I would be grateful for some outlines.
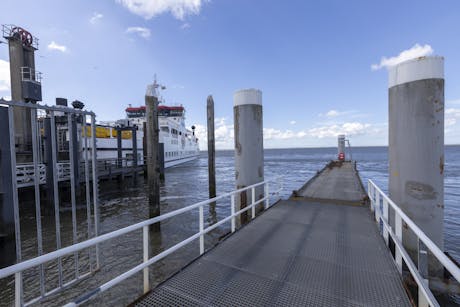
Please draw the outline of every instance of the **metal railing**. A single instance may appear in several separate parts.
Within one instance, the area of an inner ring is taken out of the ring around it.
[[[110,172],[117,169],[134,167],[134,162],[132,158],[123,158],[121,159],[113,158],[107,159],[97,159],[97,169],[99,173],[104,174],[104,172]],[[16,167],[16,174],[18,187],[20,188],[34,185],[35,175],[35,171],[34,164],[18,164]],[[71,176],[71,164],[69,161],[57,162],[57,176],[59,182],[70,180]],[[46,184],[46,165],[42,163],[38,163],[39,177],[39,184]],[[84,175],[85,169],[85,163],[84,161],[79,164],[79,172]],[[92,160],[87,161],[91,169]]]
[[[35,177],[35,169],[34,164],[19,164],[16,166],[16,170],[17,186],[20,187],[32,186],[34,185]],[[41,163],[37,165],[38,167],[38,174],[39,184],[42,184],[46,183],[46,168],[44,164]]]
[[[38,71],[33,68],[24,66],[25,67],[21,67],[21,75],[22,81],[29,81],[39,83],[41,83],[42,79],[42,73]]]
[[[398,269],[401,274],[403,269],[403,260],[406,265],[410,273],[418,286],[418,306],[439,306],[439,304],[431,291],[429,287],[428,274],[428,251],[432,254],[455,279],[460,283],[460,268],[440,250],[436,244],[426,236],[424,232],[391,200],[372,180],[368,180],[368,193],[371,203],[370,209],[374,212],[375,219],[379,224],[379,229],[388,247],[390,236],[395,245],[395,262]],[[408,253],[403,246],[402,239],[403,227],[410,229],[416,236],[418,240],[418,266],[415,265]],[[389,223],[389,218],[390,212],[394,212],[394,229]]]
[[[2,35],[3,37],[8,39],[12,38],[20,40],[27,46],[29,46],[37,50],[38,48],[38,42],[39,42],[38,38],[32,35],[27,31],[15,25],[9,24],[3,24],[2,27]]]
[[[204,239],[204,235],[227,222],[231,222],[231,233],[236,230],[236,220],[239,215],[250,210],[252,219],[256,218],[256,206],[261,203],[267,210],[270,206],[270,197],[276,195],[278,199],[283,187],[282,177],[279,177],[274,180],[268,180],[218,196],[214,198],[200,202],[129,226],[70,246],[59,249],[55,251],[8,267],[0,270],[0,279],[15,275],[15,298],[16,306],[21,306],[22,299],[22,285],[21,274],[26,270],[36,267],[41,266],[46,263],[83,250],[100,244],[104,242],[138,230],[142,229],[143,251],[143,262],[107,282],[95,289],[81,296],[65,306],[77,306],[88,301],[97,295],[109,289],[137,273],[143,270],[143,280],[144,294],[150,290],[149,275],[149,267],[158,261],[199,238],[199,249],[200,255],[205,252]],[[149,254],[149,226],[196,209],[199,211],[199,231],[193,235],[156,255],[151,258]],[[204,211],[204,206],[211,204],[230,196],[231,215],[205,228]],[[240,210],[236,211],[236,196],[249,191],[251,195],[251,203]],[[257,200],[256,197],[256,190],[264,189],[263,197]],[[270,192],[270,183],[274,184],[276,189],[274,192]]]
[[[87,116],[91,118],[92,137],[90,139],[84,135],[84,143],[83,148],[87,150],[89,141],[95,148],[95,113],[71,108],[26,103],[18,101],[7,101],[0,99],[2,119],[8,120],[8,130],[3,135],[8,136],[2,144],[5,148],[0,148],[11,158],[11,169],[2,183],[7,187],[4,192],[4,196],[11,200],[5,203],[12,207],[14,217],[7,223],[14,224],[14,243],[17,263],[23,262],[23,241],[21,237],[21,229],[33,227],[28,223],[21,223],[21,210],[22,204],[19,197],[19,189],[24,182],[33,187],[35,208],[35,222],[37,255],[36,259],[44,256],[44,236],[48,236],[54,232],[57,250],[61,250],[61,208],[60,195],[68,192],[59,189],[59,181],[68,177],[70,182],[71,213],[73,244],[77,244],[79,239],[77,231],[77,192],[75,178],[75,173],[78,166],[73,161],[73,139],[74,135],[72,125],[69,125],[70,162],[58,162],[57,154],[56,113],[63,114],[58,116],[67,116],[67,123],[71,123],[78,115],[85,123]],[[27,279],[23,276],[22,271],[15,272],[15,306],[29,305],[62,290],[95,272],[99,266],[99,248],[96,244],[94,253],[88,248],[88,261],[81,261],[80,256],[76,251],[72,256],[74,264],[73,273],[63,266],[62,256],[55,258],[57,263],[57,287],[47,292],[47,265],[43,262],[37,266],[38,278],[37,296],[30,298],[28,302],[24,303],[24,291],[23,284]],[[89,172],[89,154],[84,156],[85,172],[85,182],[84,186],[86,207],[87,238],[96,237],[99,233],[98,175],[95,166]],[[31,143],[32,147],[31,155],[32,165],[23,165],[17,164],[17,158],[16,147],[17,143],[14,112],[15,108],[21,108],[21,112],[30,114]],[[42,216],[43,196],[39,185],[48,179],[46,195],[52,211],[54,206],[54,230],[48,231],[42,226]],[[41,155],[40,140],[45,139],[41,132],[42,126],[39,120],[48,122],[44,131],[50,131],[46,138],[46,145],[50,154],[48,168],[52,168],[51,175],[44,170]],[[64,274],[64,269],[72,274],[70,281]],[[96,160],[96,152],[92,152],[92,160]],[[18,179],[18,175],[23,177],[22,181]],[[95,212],[91,214],[91,206]]]

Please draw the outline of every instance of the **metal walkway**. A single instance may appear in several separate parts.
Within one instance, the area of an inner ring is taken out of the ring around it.
[[[307,199],[311,201],[331,202],[345,204],[363,204],[363,201],[366,197],[366,193],[363,187],[354,162],[348,161],[341,162],[337,161],[331,161],[315,176],[308,181],[303,187],[296,192],[296,195]]]
[[[364,207],[308,202],[304,200],[289,200],[280,202],[166,281],[135,303],[136,306],[410,306],[399,274],[390,253],[378,231],[368,208]]]

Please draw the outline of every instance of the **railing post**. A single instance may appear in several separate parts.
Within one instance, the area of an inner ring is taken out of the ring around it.
[[[379,222],[380,224],[380,193],[377,191],[375,191],[375,202],[374,206],[375,214],[375,218],[378,224]]]
[[[375,201],[374,196],[374,188],[373,183],[369,182],[369,190],[370,206],[371,212],[374,212],[375,209],[374,206]]]
[[[23,305],[22,302],[23,298],[22,297],[22,274],[21,272],[17,272],[16,274],[15,272],[15,307],[20,307]]]
[[[396,238],[400,241],[398,242],[402,243],[402,219],[400,215],[395,211],[395,226]],[[402,275],[402,256],[401,252],[397,246],[395,249],[395,259],[397,266],[398,270]]]
[[[231,196],[231,213],[232,217],[231,222],[231,231],[232,233],[235,232],[236,219],[234,215],[235,215],[235,196],[233,193]]]
[[[252,219],[256,218],[255,217],[255,204],[254,206],[255,202],[255,187],[252,187],[251,191],[252,193]]]
[[[147,225],[148,226],[143,226],[143,261],[144,263],[148,261],[149,259],[149,226]],[[143,269],[144,294],[145,294],[150,290],[149,281],[149,268],[148,266]]]
[[[422,283],[425,283],[428,287],[428,254],[427,249],[424,243],[419,239],[418,240],[418,269],[420,274],[423,279]],[[428,301],[423,292],[419,288],[418,293],[418,306],[421,307],[428,307],[429,305]]]
[[[265,204],[265,209],[268,209],[270,204],[270,199],[269,184],[270,183],[266,182],[265,187],[265,195],[266,199]]]
[[[200,254],[201,256],[204,252],[204,232],[203,234],[204,228],[204,212],[203,205],[199,207],[199,230],[201,234],[200,235]]]
[[[382,217],[383,215],[383,221],[384,221],[387,226],[388,224],[388,215],[389,217],[388,208],[388,202],[386,198],[384,196],[383,198],[383,212]],[[389,240],[389,235],[388,230],[384,224],[383,227],[383,236],[385,240],[387,246],[388,246]]]

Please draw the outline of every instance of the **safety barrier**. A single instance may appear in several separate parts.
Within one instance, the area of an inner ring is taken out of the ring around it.
[[[368,180],[368,195],[371,202],[370,206],[375,215],[375,219],[379,224],[380,231],[388,247],[390,236],[395,245],[395,260],[398,270],[402,275],[403,264],[403,260],[406,265],[410,273],[418,286],[418,302],[419,306],[439,306],[439,304],[431,291],[429,287],[428,274],[428,251],[432,254],[457,281],[460,282],[460,270],[455,263],[445,255],[443,251],[439,249],[437,245],[427,237],[425,233],[371,180]],[[418,266],[416,266],[405,249],[402,242],[402,230],[404,226],[409,229],[418,237]],[[394,229],[389,224],[389,215],[394,212]]]
[[[97,246],[103,242],[113,239],[143,228],[142,236],[143,244],[143,262],[100,286],[92,291],[81,296],[71,303],[65,306],[77,306],[89,300],[98,294],[107,290],[138,272],[143,271],[144,289],[144,294],[150,290],[149,277],[149,266],[155,263],[170,254],[187,245],[193,241],[199,238],[199,251],[201,255],[205,252],[204,241],[204,235],[227,222],[231,222],[231,230],[233,233],[236,229],[236,218],[243,213],[251,210],[251,215],[252,219],[256,217],[256,206],[262,203],[266,210],[270,205],[270,199],[274,194],[278,197],[283,188],[282,176],[272,180],[268,180],[221,195],[211,199],[196,203],[186,207],[170,212],[118,230],[95,237],[91,239],[59,249],[55,251],[8,267],[0,270],[0,279],[13,275],[15,275],[15,298],[16,306],[28,305],[38,301],[36,300],[22,304],[22,279],[21,274],[26,270],[36,267],[41,266],[47,262],[62,258],[64,256],[77,253],[90,247]],[[196,209],[199,211],[199,231],[195,234],[154,256],[150,258],[149,251],[149,226]],[[231,214],[227,217],[205,228],[204,213],[204,206],[215,203],[225,198],[230,198],[230,208]],[[250,197],[251,203],[240,210],[236,211],[236,198],[242,193],[250,193]],[[258,200],[256,194],[256,190],[260,190],[264,190],[263,197]],[[270,183],[275,185],[275,192],[270,192],[271,187]]]

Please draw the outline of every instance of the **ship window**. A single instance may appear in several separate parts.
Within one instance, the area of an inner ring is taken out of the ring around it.
[[[161,131],[168,133],[169,133],[169,127],[163,127],[165,126],[161,127]]]

